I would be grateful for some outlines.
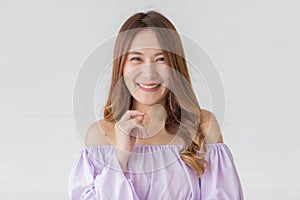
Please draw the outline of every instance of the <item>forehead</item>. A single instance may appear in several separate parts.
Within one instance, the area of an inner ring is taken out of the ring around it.
[[[156,35],[154,31],[150,29],[145,29],[137,33],[133,39],[131,44],[129,50],[130,51],[141,49],[150,49],[148,48],[157,49],[161,49],[161,47],[159,43]]]

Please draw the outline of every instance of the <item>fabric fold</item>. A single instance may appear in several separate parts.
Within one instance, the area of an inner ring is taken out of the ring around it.
[[[160,199],[209,200],[244,200],[241,183],[239,179],[237,170],[235,166],[233,157],[227,145],[223,143],[218,143],[214,144],[206,144],[208,152],[205,156],[212,170],[206,170],[202,177],[199,178],[196,172],[185,163],[180,157],[179,153],[184,145],[135,145],[132,153],[128,161],[126,175],[122,172],[120,164],[115,153],[116,149],[114,145],[94,146],[86,147],[80,151],[77,155],[69,176],[68,187],[68,194],[70,199],[75,200],[104,200],[102,199],[117,200]]]
[[[92,148],[85,148],[79,152],[76,158],[69,176],[68,187],[68,194],[70,199],[75,200],[109,200],[107,199],[117,200],[122,199],[139,200],[139,199],[130,180],[128,180],[122,171],[116,156],[113,153],[109,161],[110,165],[106,165],[100,162],[102,159],[95,161],[95,159],[90,156],[94,156],[88,151]],[[110,167],[115,166],[116,168]]]
[[[211,169],[206,171],[199,180],[199,184],[201,193],[201,200],[214,200],[212,199],[221,200],[244,200],[243,194],[242,187],[234,161],[234,159],[231,153],[229,148],[226,144],[222,143],[216,143],[214,144],[206,144],[208,153],[205,156],[205,158],[208,162]]]

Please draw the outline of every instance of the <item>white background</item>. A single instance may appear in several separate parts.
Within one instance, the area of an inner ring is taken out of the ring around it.
[[[226,113],[224,123],[220,124],[224,139],[233,153],[243,186],[246,199],[264,200],[269,199],[299,199],[300,174],[299,170],[300,144],[299,118],[300,110],[300,83],[299,72],[300,56],[300,7],[297,1],[161,1],[108,1],[50,0],[46,1],[36,0],[0,0],[0,95],[0,131],[1,135],[0,146],[0,199],[67,199],[67,185],[68,175],[76,155],[82,146],[76,134],[72,106],[72,93],[77,74],[83,61],[96,46],[116,33],[124,21],[134,13],[149,8],[155,8],[169,18],[180,32],[191,37],[205,48],[215,63],[224,83],[226,98]]]

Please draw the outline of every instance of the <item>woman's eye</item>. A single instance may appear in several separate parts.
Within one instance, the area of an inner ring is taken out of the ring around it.
[[[156,60],[160,62],[163,61],[164,61],[164,57],[161,57]]]
[[[134,61],[142,61],[142,59],[138,57],[133,57],[129,60]]]

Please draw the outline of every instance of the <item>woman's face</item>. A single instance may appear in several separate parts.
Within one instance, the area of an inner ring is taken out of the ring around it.
[[[123,72],[125,83],[135,100],[141,103],[149,105],[153,105],[161,102],[165,96],[167,89],[166,85],[167,85],[169,78],[169,67],[166,65],[164,55],[162,50],[157,39],[154,31],[150,29],[145,29],[137,34],[134,38],[131,44],[124,63]]]

